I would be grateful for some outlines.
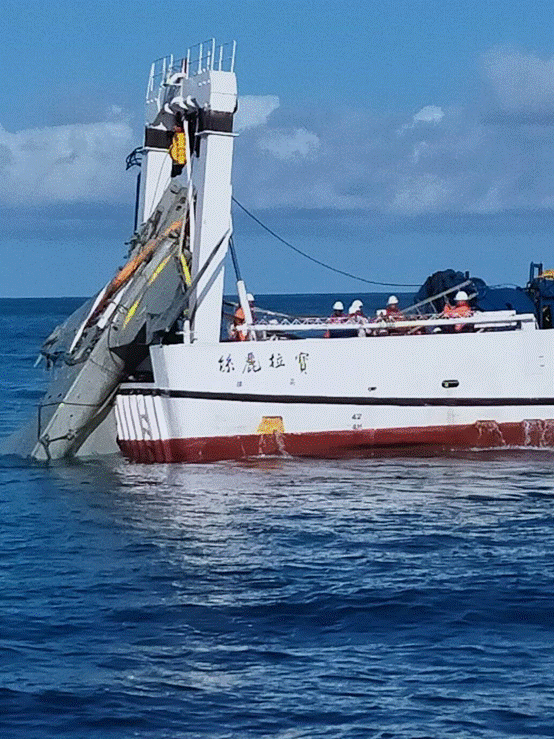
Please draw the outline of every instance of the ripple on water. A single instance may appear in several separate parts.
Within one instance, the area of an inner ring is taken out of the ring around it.
[[[420,737],[552,736],[549,716],[554,715],[552,617],[554,532],[550,493],[552,456],[520,453],[507,458],[498,453],[444,457],[338,461],[275,459],[243,464],[130,466],[120,459],[47,466],[1,458],[0,473],[3,525],[0,530],[0,571],[3,581],[0,729],[10,739],[141,737]]]

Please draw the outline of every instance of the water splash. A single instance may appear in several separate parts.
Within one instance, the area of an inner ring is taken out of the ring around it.
[[[286,449],[285,444],[285,439],[283,433],[275,430],[274,434],[274,438],[277,448],[279,455],[285,457],[289,457],[291,456]]]
[[[478,437],[477,441],[479,446],[504,447],[508,446],[498,422],[490,420],[484,420],[482,421],[476,421],[475,426],[478,432]]]
[[[527,447],[550,448],[554,446],[554,420],[532,419],[522,421],[523,439],[523,445]]]

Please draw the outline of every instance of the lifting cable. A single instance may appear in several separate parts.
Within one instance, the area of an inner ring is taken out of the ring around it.
[[[392,287],[402,287],[419,288],[421,285],[398,283],[373,281],[350,273],[339,269],[323,262],[302,251],[281,237],[261,221],[234,197],[232,197],[233,202],[247,214],[251,218],[276,239],[294,251],[307,259],[321,266],[334,272],[348,277],[357,280],[373,285]]]

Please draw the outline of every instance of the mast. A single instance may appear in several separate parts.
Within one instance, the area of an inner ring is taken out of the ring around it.
[[[195,287],[189,300],[190,335],[193,342],[215,343],[219,341],[223,292],[224,271],[223,266],[231,233],[231,175],[234,136],[233,119],[237,106],[237,84],[234,69],[236,42],[219,45],[212,39],[189,49],[185,58],[175,61],[172,56],[158,60],[152,65],[146,97],[146,126],[139,205],[139,221],[145,222],[152,213],[171,180],[171,159],[168,153],[176,120],[183,120],[187,139],[187,165],[182,175],[188,179],[189,220],[188,232],[192,261],[191,278]]]
[[[192,99],[197,105],[195,151],[192,161],[192,180],[196,195],[195,220],[196,224],[192,252],[192,280],[204,268],[216,244],[223,239],[220,247],[200,280],[191,298],[189,310],[193,340],[201,342],[214,343],[219,342],[223,293],[224,271],[223,267],[232,228],[231,221],[231,202],[232,194],[231,175],[234,138],[233,130],[233,119],[237,104],[237,84],[234,69],[235,44],[215,48],[215,42],[211,42],[206,49],[200,45],[197,67],[194,58],[190,64],[190,76],[183,81],[183,94],[186,100]],[[223,70],[226,63],[228,71]]]

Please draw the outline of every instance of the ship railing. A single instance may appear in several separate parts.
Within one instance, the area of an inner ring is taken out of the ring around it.
[[[340,321],[317,317],[311,317],[277,320],[260,319],[254,323],[245,325],[245,329],[251,332],[259,338],[274,338],[278,334],[292,334],[319,331],[331,332],[358,331],[360,335],[376,336],[397,333],[407,334],[419,332],[424,333],[439,333],[445,328],[468,325],[473,327],[474,332],[497,330],[534,330],[536,326],[535,314],[518,314],[514,311],[500,311],[480,312],[468,317],[451,317],[429,316],[416,319],[388,320],[384,317],[375,319],[360,318],[356,320],[345,319]]]
[[[181,67],[178,71],[182,71],[187,79],[203,72],[208,71],[220,71],[233,72],[234,68],[236,52],[236,41],[229,42],[221,44],[217,44],[215,38],[213,38],[195,45],[188,49],[186,57],[181,60]]]
[[[146,105],[155,103],[159,111],[167,98],[167,88],[179,84],[182,79],[188,79],[206,71],[219,71],[234,72],[236,52],[236,41],[219,44],[213,38],[194,45],[188,49],[185,57],[177,59],[172,55],[159,58],[152,63],[146,93]]]
[[[172,54],[158,59],[152,63],[146,91],[146,104],[156,103],[160,109],[165,92],[164,88],[166,81],[174,72],[174,58]]]

